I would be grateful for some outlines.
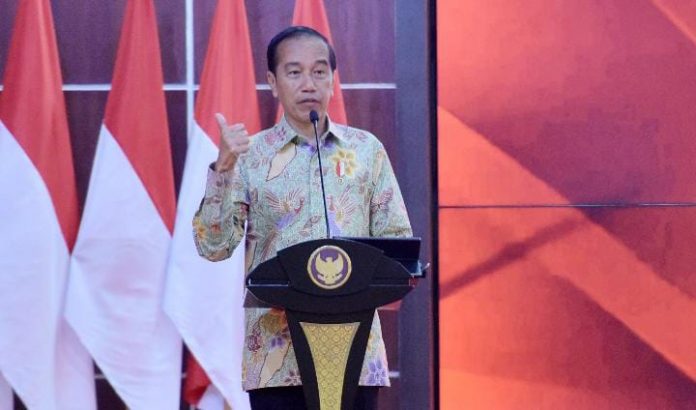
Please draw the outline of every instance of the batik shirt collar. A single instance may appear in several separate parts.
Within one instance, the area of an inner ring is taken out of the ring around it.
[[[278,144],[277,148],[279,149],[292,142],[298,144],[302,139],[298,132],[291,126],[284,114],[277,126],[281,128],[284,137]],[[318,137],[323,142],[330,137],[334,137],[345,142],[345,128],[340,126],[337,124],[332,122],[327,114],[328,127],[326,132]]]

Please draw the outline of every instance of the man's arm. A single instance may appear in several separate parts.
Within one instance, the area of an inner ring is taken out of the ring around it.
[[[248,134],[243,124],[228,125],[222,114],[216,114],[216,119],[220,128],[221,137],[218,158],[216,162],[212,164],[208,173],[205,195],[193,220],[193,230],[194,240],[199,254],[209,260],[217,261],[229,258],[244,236],[244,228],[248,213],[247,188],[247,181],[243,173],[244,167],[240,165],[239,157],[248,151],[250,142]]]
[[[194,241],[199,254],[206,259],[213,261],[218,261],[228,258],[244,237],[244,229],[248,211],[248,205],[245,196],[244,183],[240,173],[236,173],[235,170],[220,172],[209,169],[205,195],[193,220],[193,229]]]
[[[384,147],[380,144],[375,155],[375,159],[373,173],[373,191],[370,203],[370,235],[374,237],[407,237],[412,236],[412,230],[404,202],[395,175]]]

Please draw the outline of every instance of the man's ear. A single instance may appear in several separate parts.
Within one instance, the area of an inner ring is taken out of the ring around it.
[[[278,96],[277,90],[276,79],[275,75],[271,71],[267,71],[267,81],[271,88],[274,98],[277,98]]]

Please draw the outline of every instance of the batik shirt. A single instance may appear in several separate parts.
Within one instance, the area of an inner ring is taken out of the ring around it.
[[[278,124],[252,137],[249,152],[240,156],[234,170],[223,172],[209,170],[205,196],[193,221],[195,242],[200,254],[211,261],[228,258],[244,237],[246,224],[246,272],[250,272],[259,264],[275,256],[277,251],[300,242],[327,237],[316,149],[297,134],[284,117]],[[375,136],[365,131],[329,122],[328,131],[321,137],[323,173],[331,234],[335,236],[363,237],[411,236],[412,232],[401,194],[385,149]],[[243,351],[243,387],[247,390],[268,387],[301,385],[299,371],[284,311],[278,308],[245,308],[246,323],[245,344]],[[360,378],[360,385],[389,386],[387,361],[379,317],[375,314]]]

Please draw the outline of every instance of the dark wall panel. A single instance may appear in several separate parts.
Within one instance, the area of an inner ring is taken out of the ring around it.
[[[174,179],[177,195],[178,197],[178,190],[180,186],[186,156],[188,123],[187,118],[187,99],[186,92],[180,91],[171,91],[166,93],[166,103],[168,115],[168,122],[172,155],[172,161],[174,169]]]
[[[17,0],[0,0],[0,19],[0,74],[4,73],[12,28],[17,7]]]
[[[352,1],[326,0],[325,4],[336,52],[341,81],[353,83],[384,82],[394,82],[394,5],[392,1],[378,2],[371,0],[356,0]],[[294,1],[276,2],[250,1],[246,2],[257,80],[261,84],[266,83],[266,45],[277,32],[290,25],[292,21]],[[210,28],[207,22],[212,19],[216,2],[212,0],[197,0],[195,4],[196,20],[195,24],[196,66],[196,80],[200,77]]]
[[[438,269],[436,250],[437,244],[435,166],[437,152],[434,148],[436,128],[435,89],[435,45],[434,18],[435,2],[418,0],[398,0],[396,10],[396,84],[396,133],[399,142],[396,146],[395,167],[400,174],[402,192],[406,201],[415,237],[422,237],[421,259],[431,265],[426,277],[405,299],[401,308],[400,334],[401,374],[400,383],[401,391],[400,404],[402,409],[417,410],[439,408],[437,396],[437,305],[432,301],[436,298]]]
[[[108,96],[108,91],[83,91],[81,92],[68,92],[64,93],[66,100],[66,107],[68,114],[68,121],[71,137],[73,154],[79,199],[82,206],[86,198],[91,170],[94,156]]]
[[[59,0],[52,2],[64,82],[82,84],[101,83],[110,83],[112,75],[126,0],[119,0],[97,3],[87,0]],[[180,0],[155,0],[160,40],[164,79],[165,83],[185,82],[185,47],[184,2]]]

